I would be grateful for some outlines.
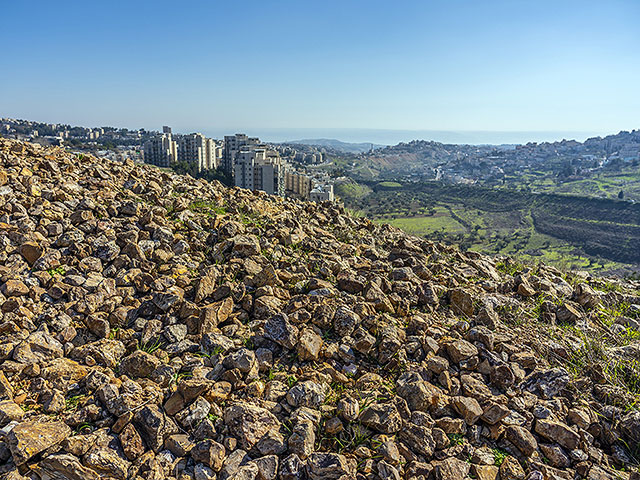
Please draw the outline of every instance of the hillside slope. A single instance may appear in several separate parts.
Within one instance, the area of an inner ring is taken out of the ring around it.
[[[163,172],[151,167],[117,163],[0,139],[0,478],[5,479],[347,479],[634,479],[640,440],[639,384],[640,332],[638,285],[567,275],[549,267],[530,268],[510,261],[468,253],[346,215],[341,207],[293,201]]]

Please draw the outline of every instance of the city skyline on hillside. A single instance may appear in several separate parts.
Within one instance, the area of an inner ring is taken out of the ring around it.
[[[431,141],[445,144],[472,145],[512,145],[532,143],[552,143],[566,140],[571,141],[583,142],[589,138],[605,137],[623,132],[638,130],[633,126],[617,131],[481,131],[405,130],[356,128],[350,129],[328,128],[292,128],[288,129],[268,128],[245,128],[241,126],[234,128],[219,128],[174,126],[173,122],[167,121],[149,126],[123,123],[109,125],[105,124],[75,124],[65,120],[51,121],[29,118],[13,118],[0,112],[0,119],[5,118],[11,120],[33,122],[50,125],[66,125],[83,128],[112,128],[134,130],[144,129],[149,132],[162,131],[161,125],[171,125],[173,133],[180,134],[202,133],[210,137],[221,139],[225,136],[236,133],[244,133],[251,137],[259,137],[269,143],[293,143],[314,144],[314,139],[320,146],[335,142],[356,145],[371,144],[372,148],[416,141]]]

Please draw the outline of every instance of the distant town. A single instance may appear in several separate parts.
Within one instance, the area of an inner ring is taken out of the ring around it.
[[[212,173],[226,184],[253,190],[260,190],[272,195],[287,196],[318,202],[334,202],[334,186],[328,174],[321,171],[309,173],[306,166],[322,164],[324,153],[319,149],[305,145],[273,145],[262,142],[259,138],[240,133],[226,136],[222,140],[209,138],[200,133],[174,134],[170,126],[163,126],[162,132],[109,127],[89,128],[5,118],[0,118],[0,134],[6,137],[49,145],[63,146],[71,150],[81,151],[90,150],[101,156],[117,161],[131,160],[208,178],[207,173]]]
[[[200,133],[177,134],[167,125],[160,131],[106,127],[91,128],[0,118],[0,134],[12,138],[52,145],[60,145],[72,151],[92,153],[115,160],[131,159],[139,163],[145,163],[208,179],[218,179],[227,185],[315,201],[335,201],[334,193],[343,200],[351,193],[353,181],[371,183],[390,181],[406,183],[436,181],[448,184],[464,184],[509,188],[534,192],[578,194],[601,198],[617,198],[635,202],[640,196],[636,175],[640,159],[640,130],[625,131],[603,137],[590,138],[583,142],[568,140],[517,145],[483,145],[445,144],[433,141],[417,140],[392,146],[342,143],[336,140],[320,139],[274,144],[238,132],[220,139],[209,138]]]

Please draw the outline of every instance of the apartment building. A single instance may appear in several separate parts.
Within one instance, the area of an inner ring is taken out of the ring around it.
[[[285,192],[285,167],[277,152],[264,148],[258,148],[254,146],[246,146],[237,152],[234,163],[234,181],[236,186],[253,190],[262,190],[269,194],[279,195],[283,196]]]
[[[221,148],[214,139],[208,138],[198,132],[193,134],[181,135],[178,140],[178,160],[197,164],[199,171],[214,169],[218,167],[221,153]]]
[[[178,148],[177,143],[169,132],[168,134],[160,134],[144,143],[144,159],[145,163],[151,164],[162,167],[168,167],[176,162],[178,158]]]
[[[237,134],[224,137],[224,147],[222,157],[222,168],[229,173],[235,174],[235,166],[236,156],[243,147],[253,145],[255,146],[260,144],[259,138],[255,137],[249,137],[245,134],[236,133]]]
[[[312,180],[309,176],[295,172],[287,171],[285,174],[285,189],[287,193],[305,199],[309,198],[309,195],[313,187]]]

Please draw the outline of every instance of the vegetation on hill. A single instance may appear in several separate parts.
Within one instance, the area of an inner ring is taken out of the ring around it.
[[[413,234],[426,234],[460,243],[463,248],[490,253],[510,254],[531,260],[538,258],[552,263],[596,270],[611,270],[623,264],[640,265],[640,205],[616,200],[539,193],[462,184],[449,185],[438,182],[407,183],[400,188],[385,183],[369,183],[372,192],[365,196],[342,196],[346,205],[380,221],[389,222]]]

